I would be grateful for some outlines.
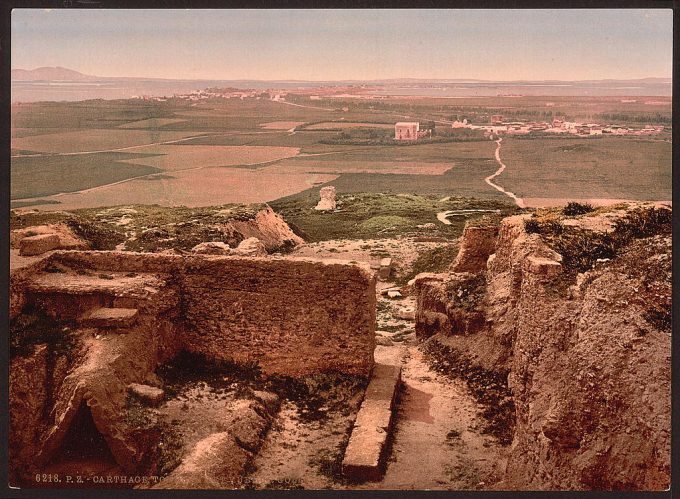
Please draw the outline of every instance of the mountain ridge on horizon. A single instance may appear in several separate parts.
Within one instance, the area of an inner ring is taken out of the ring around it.
[[[105,77],[85,74],[75,70],[58,66],[44,66],[28,70],[19,68],[11,69],[11,81],[68,81],[72,82],[81,81],[112,80],[122,79],[129,80],[195,81],[253,82],[251,81],[268,82],[340,83],[352,83],[356,82],[373,83],[395,83],[399,82],[422,83],[434,82],[441,83],[512,83],[516,84],[529,83],[586,83],[637,82],[673,83],[671,77],[652,77],[623,79],[609,78],[581,80],[539,79],[503,80],[495,80],[464,78],[416,78],[412,77],[375,79],[317,80],[295,79],[224,79],[216,78],[212,79],[200,78],[195,79],[177,78],[138,77],[131,76]]]

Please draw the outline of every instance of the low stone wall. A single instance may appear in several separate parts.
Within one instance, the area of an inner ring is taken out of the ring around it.
[[[248,363],[258,363],[265,372],[293,375],[332,370],[353,374],[369,375],[373,360],[375,317],[375,275],[368,269],[345,263],[325,263],[318,261],[283,259],[237,259],[225,257],[216,259],[188,258],[182,276],[185,322],[184,345],[187,350],[204,354],[209,357]]]
[[[266,258],[195,255],[189,256],[116,252],[69,251],[56,253],[48,261],[76,269],[154,274],[177,288],[180,298],[179,321],[176,326],[179,344],[186,350],[203,354],[210,358],[254,364],[258,363],[264,373],[295,376],[332,370],[350,374],[369,375],[373,364],[375,317],[375,273],[367,266],[338,260],[334,261],[292,258]]]

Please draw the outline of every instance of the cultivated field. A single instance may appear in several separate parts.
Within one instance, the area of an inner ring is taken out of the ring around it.
[[[670,143],[637,139],[602,138],[598,139],[543,139],[537,140],[507,139],[502,142],[501,156],[507,168],[497,181],[522,198],[579,198],[657,200],[670,200],[672,193],[672,180],[671,176],[672,148]]]
[[[228,146],[162,145],[134,149],[138,152],[149,155],[145,157],[129,160],[124,162],[146,165],[165,171],[183,170],[198,168],[220,166],[255,165],[295,156],[299,153],[299,149],[290,147],[240,146]]]
[[[12,149],[49,153],[99,152],[122,149],[179,140],[200,133],[150,130],[91,129],[44,135],[37,135],[12,139]]]
[[[320,185],[334,185],[339,193],[402,193],[509,200],[483,180],[499,168],[494,155],[496,144],[475,133],[460,134],[444,122],[463,117],[487,124],[490,113],[502,113],[508,118],[543,120],[555,116],[571,119],[620,118],[621,124],[666,123],[670,117],[670,100],[659,98],[623,102],[618,98],[513,97],[445,99],[423,98],[351,99],[314,101],[293,95],[294,105],[262,99],[209,99],[195,103],[177,99],[160,102],[134,100],[23,104],[12,106],[12,199],[23,206],[36,205],[49,210],[124,203],[157,203],[187,206],[286,199],[315,199]],[[508,168],[493,181],[523,197],[545,204],[545,199],[589,198],[670,200],[671,151],[669,126],[655,141],[632,137],[588,139],[559,138],[505,139],[500,154]],[[395,121],[441,119],[437,126],[437,142],[398,143],[389,138]]]
[[[304,128],[308,130],[339,130],[365,127],[366,128],[382,128],[393,129],[395,124],[379,123],[365,123],[347,122],[341,121],[343,122],[329,122],[315,123]]]

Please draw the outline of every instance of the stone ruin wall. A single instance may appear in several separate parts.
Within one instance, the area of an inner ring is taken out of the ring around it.
[[[123,272],[158,274],[179,293],[178,315],[175,327],[179,348],[215,359],[259,364],[264,372],[295,376],[330,370],[360,375],[369,375],[373,364],[375,317],[375,274],[368,267],[337,260],[331,261],[291,258],[247,258],[212,256],[187,256],[114,252],[72,252],[56,252],[50,260],[70,267]]]
[[[127,389],[130,384],[148,382],[156,368],[183,350],[203,354],[206,358],[258,364],[264,373],[296,377],[331,370],[368,377],[373,367],[376,274],[368,268],[341,261],[323,262],[303,259],[190,256],[112,252],[60,251],[37,263],[11,273],[12,318],[24,309],[37,308],[56,318],[78,319],[89,309],[100,307],[138,308],[137,320],[118,334],[98,330],[87,324],[76,327],[92,329],[69,361],[53,355],[45,345],[37,345],[32,355],[13,358],[10,366],[11,483],[17,483],[17,475],[49,461],[63,445],[78,409],[85,403],[118,464],[130,472],[145,458],[146,445],[125,422]],[[139,280],[135,289],[115,290],[117,280],[98,279],[95,274],[104,272],[126,274]],[[84,270],[96,276],[88,282],[75,286]],[[52,265],[64,266],[64,274],[44,271]],[[71,279],[70,290],[62,281]]]

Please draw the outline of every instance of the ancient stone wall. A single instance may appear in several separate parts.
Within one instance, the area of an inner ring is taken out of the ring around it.
[[[369,374],[373,361],[375,313],[375,278],[369,269],[343,263],[325,263],[318,261],[283,259],[236,259],[226,257],[213,259],[187,258],[182,276],[185,324],[184,339],[185,349],[214,358],[259,364],[265,372],[294,375],[331,370],[354,374]]]
[[[89,269],[94,272],[111,271],[133,274],[152,274],[170,286],[176,287],[180,297],[178,320],[176,327],[179,342],[184,349],[218,359],[259,364],[264,372],[295,376],[331,370],[352,374],[369,375],[373,362],[375,315],[375,274],[368,267],[337,260],[331,261],[291,258],[250,258],[225,256],[146,254],[115,252],[72,252],[56,252],[48,261],[79,269]],[[91,298],[71,295],[70,300],[87,300]],[[66,279],[60,274],[54,274],[54,281]],[[121,297],[115,306],[126,306]]]
[[[52,365],[48,344],[36,346],[34,354],[14,357],[11,370],[13,470],[25,473],[57,456],[81,407],[86,406],[119,465],[130,472],[143,460],[147,450],[125,421],[126,393],[130,384],[149,382],[156,368],[183,350],[203,354],[206,358],[258,365],[265,374],[297,376],[333,370],[348,374],[369,375],[373,365],[376,275],[367,267],[340,261],[324,262],[305,259],[232,257],[197,255],[188,256],[113,252],[60,251],[35,264],[11,273],[13,317],[28,308],[74,324],[74,333],[80,340],[75,360],[68,365]]]

